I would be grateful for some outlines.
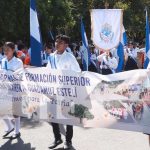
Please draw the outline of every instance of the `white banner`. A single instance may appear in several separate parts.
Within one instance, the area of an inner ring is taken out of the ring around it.
[[[123,13],[121,9],[92,9],[91,12],[91,22],[92,38],[94,45],[99,49],[108,50],[113,49],[113,48],[118,46],[118,45],[121,40],[122,29],[123,19]]]
[[[146,70],[136,70],[114,74],[106,76],[90,72],[77,73],[72,71],[51,70],[43,67],[44,68],[32,68],[23,70],[13,73],[6,71],[0,69],[0,115],[3,116],[6,114],[30,117],[38,119],[42,119],[63,124],[67,124],[80,126],[87,127],[101,127],[119,129],[143,132],[150,133],[150,71]]]

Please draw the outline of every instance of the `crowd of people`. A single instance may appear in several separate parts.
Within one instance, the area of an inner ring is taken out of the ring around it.
[[[74,43],[69,46],[69,37],[65,35],[57,35],[56,38],[55,44],[48,42],[44,45],[43,51],[41,52],[42,64],[43,67],[48,67],[52,69],[72,70],[80,73],[83,68],[83,53],[85,50],[85,48],[81,41],[79,44]],[[28,49],[23,42],[20,41],[15,44],[12,42],[0,43],[0,58],[1,68],[7,70],[15,71],[18,69],[31,65],[31,48]],[[91,51],[90,60],[88,70],[106,75],[109,74],[115,73],[118,66],[119,58],[117,54],[117,50],[115,48],[109,51],[104,52],[104,51],[97,48],[92,45],[89,46]],[[124,60],[124,70],[131,70],[139,68],[137,54],[139,50],[138,44],[136,46],[130,41],[127,46],[124,47],[124,51],[125,55]],[[5,134],[3,136],[5,139],[9,134],[13,132],[11,139],[15,139],[20,137],[20,116],[12,115],[14,116],[4,116],[4,122],[6,126]],[[52,125],[55,140],[50,146],[49,148],[52,149],[56,147],[63,142],[60,133],[59,124],[55,123],[51,123]],[[64,145],[64,149],[70,149],[72,146],[73,126],[67,124],[66,131],[66,139]],[[110,114],[116,115],[116,112],[110,110]],[[122,117],[122,110],[117,116]],[[13,122],[11,121],[13,117]]]
[[[119,59],[116,48],[114,48],[108,51],[105,51],[101,49],[99,49],[92,44],[89,45],[90,53],[90,61],[88,67],[88,71],[90,71],[100,73],[105,75],[110,74],[117,72],[118,62],[119,64]],[[131,41],[125,46],[124,47],[124,64],[122,70],[125,71],[141,68],[143,68],[144,58],[145,57],[144,48],[139,47],[139,46],[136,42],[136,44]],[[18,41],[15,45],[15,52],[17,57],[21,59],[24,65],[31,65],[31,48],[28,49],[22,41]],[[80,43],[76,43],[68,44],[68,46],[65,50],[70,53],[75,57],[79,64],[81,69],[85,71],[83,68],[83,57],[85,49],[86,49],[82,43],[81,41]],[[54,52],[56,49],[55,44],[52,42],[46,42],[43,47],[43,49],[41,52],[42,66],[46,66],[48,62],[48,58],[50,54]],[[4,43],[0,42],[0,62],[5,57],[3,47]]]

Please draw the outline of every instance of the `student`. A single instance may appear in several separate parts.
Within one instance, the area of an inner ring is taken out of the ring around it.
[[[6,57],[2,59],[1,68],[7,70],[13,71],[13,72],[19,69],[23,68],[23,64],[21,60],[17,58],[16,57],[15,48],[15,44],[11,42],[7,42],[6,44],[5,42],[4,49],[4,53]],[[14,116],[14,123],[13,125],[11,118],[10,120],[9,116],[5,116],[3,120],[4,120],[5,123],[7,128],[6,132],[3,136],[4,138],[9,135],[12,131],[14,131],[13,136],[12,134],[11,139],[15,139],[19,137],[20,137],[20,131],[19,133],[20,125],[20,117],[14,115],[13,118]]]
[[[112,74],[116,72],[115,71],[118,65],[117,59],[114,57],[113,57],[111,52],[108,51],[98,56],[97,59],[100,63],[101,61],[100,70],[101,68],[101,73],[104,75]]]
[[[81,70],[77,61],[75,57],[71,54],[66,51],[67,46],[68,48],[69,41],[69,37],[65,35],[57,35],[55,45],[56,51],[49,56],[49,59],[47,67],[53,69],[70,70],[78,72],[81,72]],[[52,125],[54,135],[55,139],[55,141],[51,144],[52,145],[48,148],[53,149],[62,143],[61,135],[60,133],[59,124],[57,123],[51,123]],[[73,128],[73,126],[67,124],[66,133],[66,140],[64,144],[64,149],[71,149],[72,147]]]
[[[3,49],[3,44],[4,43],[0,42],[0,64],[3,58],[4,58]]]
[[[53,51],[53,49],[54,49],[52,44],[50,43],[46,43],[45,45],[45,49],[42,55],[42,66],[46,66],[48,62],[48,58]]]

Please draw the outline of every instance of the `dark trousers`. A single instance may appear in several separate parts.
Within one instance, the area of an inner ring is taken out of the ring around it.
[[[55,139],[56,140],[60,140],[61,138],[60,129],[59,128],[59,124],[57,123],[51,123],[52,126]],[[73,132],[73,126],[69,125],[67,125],[66,128],[66,141],[68,142],[72,142]]]
[[[113,73],[111,69],[102,69],[102,75],[106,75],[111,74]]]

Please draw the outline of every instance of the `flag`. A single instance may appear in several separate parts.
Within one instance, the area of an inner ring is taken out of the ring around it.
[[[36,8],[35,0],[30,0],[30,37],[31,53],[31,65],[34,66],[40,67],[42,64],[41,57],[42,45],[42,41],[41,37],[39,24]]]
[[[82,46],[83,48],[81,52],[82,54],[81,55],[82,57],[83,71],[88,71],[88,67],[90,64],[90,54],[91,56],[90,51],[88,44],[88,42],[85,30],[84,25],[82,19],[81,20],[81,30],[82,42]]]
[[[121,72],[123,70],[124,62],[124,45],[128,44],[127,43],[127,38],[126,33],[124,28],[123,26],[123,30],[121,42],[120,41],[119,45],[117,49],[117,53],[119,58],[118,66],[116,70],[116,72]]]
[[[122,32],[122,28],[123,12],[121,9],[92,9],[91,12],[91,29],[92,33],[91,34],[91,38],[96,48],[97,46],[99,49],[108,50],[112,49],[118,46],[119,44]]]
[[[150,31],[149,24],[148,13],[146,9],[146,44],[145,48],[146,52],[145,50],[146,54],[146,59],[144,63],[144,69],[146,69],[149,63],[150,57]]]

